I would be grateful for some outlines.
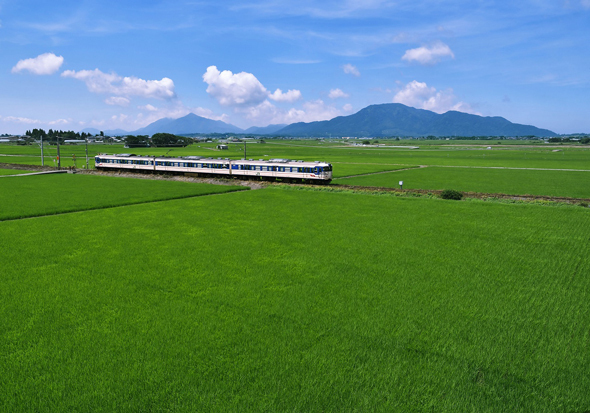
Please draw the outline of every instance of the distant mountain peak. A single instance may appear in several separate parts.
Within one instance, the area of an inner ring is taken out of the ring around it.
[[[526,136],[532,135],[539,136],[555,136],[554,132],[532,126],[513,123],[501,117],[486,117],[455,111],[450,111],[440,114],[428,110],[414,108],[398,103],[388,103],[370,105],[351,115],[337,117],[331,120],[306,123],[301,122],[292,124],[276,132],[281,135],[298,136],[353,136],[364,137],[403,136]]]

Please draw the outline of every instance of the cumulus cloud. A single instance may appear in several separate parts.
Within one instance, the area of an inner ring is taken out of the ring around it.
[[[88,89],[91,93],[109,94],[128,97],[135,96],[145,98],[170,99],[175,97],[174,84],[172,80],[166,77],[159,80],[146,80],[135,77],[122,77],[113,72],[111,73],[104,73],[98,69],[93,70],[83,70],[77,71],[68,70],[63,72],[60,76],[77,79],[85,82]]]
[[[348,98],[350,95],[342,91],[341,89],[337,88],[335,89],[331,89],[328,96],[332,99],[344,98]]]
[[[120,97],[114,96],[113,97],[107,98],[104,102],[109,105],[112,105],[126,107],[130,104],[130,99],[124,97]]]
[[[337,108],[330,105],[326,105],[322,100],[309,101],[303,103],[301,108],[291,108],[287,110],[283,109],[277,107],[267,100],[258,105],[240,109],[239,112],[256,125],[263,125],[285,123],[289,124],[296,122],[309,122],[331,119],[342,114]]]
[[[63,63],[64,59],[62,56],[57,56],[52,53],[45,53],[33,58],[31,58],[18,61],[16,65],[12,69],[12,73],[18,73],[22,71],[27,71],[36,75],[50,75],[57,72]]]
[[[302,97],[300,90],[289,90],[283,94],[282,89],[276,89],[274,93],[270,93],[252,73],[242,72],[235,74],[228,70],[220,72],[216,66],[209,66],[203,77],[203,81],[208,84],[206,91],[218,101],[221,105],[228,106],[232,106],[237,108],[255,106],[260,104],[269,98],[278,102],[294,102]]]
[[[449,57],[454,58],[454,54],[448,45],[441,42],[438,42],[430,46],[424,46],[417,48],[407,50],[401,59],[410,62],[415,61],[421,64],[433,64],[439,61],[443,57]]]
[[[360,76],[360,72],[354,65],[350,64],[346,64],[342,66],[344,73],[353,75],[358,77]]]
[[[343,110],[346,112],[351,112],[353,110],[353,106],[350,104],[346,104],[343,106]]]
[[[293,102],[297,100],[301,99],[302,95],[300,91],[298,90],[289,90],[285,93],[282,92],[281,89],[276,89],[274,93],[270,94],[269,93],[269,98],[272,100],[280,102]]]
[[[268,91],[252,73],[242,72],[234,74],[230,70],[219,71],[216,66],[209,66],[203,77],[203,81],[208,84],[206,91],[212,96],[217,99],[220,104],[226,106],[241,106],[256,105],[262,103],[269,95]]]
[[[425,83],[414,80],[403,87],[393,98],[393,103],[400,103],[417,108],[429,110],[439,113],[443,113],[452,110],[475,114],[479,114],[473,110],[469,104],[457,100],[452,89],[441,91],[437,91],[435,87],[430,87]]]

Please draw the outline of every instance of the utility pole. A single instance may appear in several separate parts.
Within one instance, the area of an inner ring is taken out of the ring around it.
[[[246,148],[246,142],[244,139],[244,160],[248,159],[247,158],[246,153],[247,155]]]
[[[58,166],[57,164],[58,169],[61,169],[60,149],[59,137],[57,137],[57,160]]]
[[[43,167],[44,165],[44,155],[43,148],[44,150],[43,145],[43,136],[41,133],[41,162]]]
[[[86,136],[85,140],[85,144],[86,160],[86,170],[90,169],[89,168],[88,148],[88,139]]]

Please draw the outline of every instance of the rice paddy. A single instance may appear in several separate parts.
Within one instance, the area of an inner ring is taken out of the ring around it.
[[[219,186],[182,182],[156,181],[127,178],[63,174],[12,177],[0,180],[0,220],[30,217],[132,204],[203,195],[248,189],[240,186]]]
[[[0,178],[0,411],[373,411],[582,412],[590,410],[590,215],[590,209],[564,205],[553,208],[541,205],[396,197],[385,193],[341,192],[337,186],[303,190],[281,185],[243,192],[244,187],[74,174]],[[332,161],[336,177],[376,173],[332,181],[339,185],[395,186],[403,179],[405,189],[454,189],[477,192],[589,197],[590,150],[568,148],[562,153],[540,146],[488,150],[431,145],[419,150],[353,147],[331,142],[274,142],[248,145],[249,157]],[[229,156],[213,150],[214,143],[176,149],[170,154]],[[40,160],[30,148],[0,146],[10,157]],[[583,170],[488,169],[481,166]],[[239,157],[239,146],[232,145],[229,157]]]
[[[334,184],[399,188],[399,181],[403,181],[403,189],[416,189],[439,190],[450,188],[467,192],[500,193],[515,195],[532,195],[583,198],[590,198],[590,171],[567,171],[531,170],[475,168],[429,167],[395,172],[353,177],[345,179],[334,179]]]
[[[0,258],[3,268],[0,290],[1,410],[15,410],[349,411],[433,410],[438,411],[584,411],[590,404],[590,336],[588,326],[590,280],[584,276],[590,269],[588,234],[590,212],[584,209],[401,198],[341,193],[265,189],[207,197],[190,198],[0,223]]]

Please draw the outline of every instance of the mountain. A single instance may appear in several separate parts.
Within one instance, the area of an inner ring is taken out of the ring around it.
[[[233,125],[224,122],[208,119],[191,113],[183,117],[176,119],[165,118],[155,121],[147,126],[130,133],[136,135],[152,135],[161,132],[176,134],[201,133],[241,133],[243,130]]]
[[[272,124],[265,127],[261,127],[253,126],[245,130],[244,133],[253,134],[258,134],[263,135],[268,134],[272,134],[283,128],[287,126],[286,124]]]
[[[301,122],[292,124],[275,132],[279,135],[298,136],[369,136],[373,137],[384,136],[425,136],[429,135],[440,136],[526,136],[530,135],[541,136],[556,136],[554,132],[528,125],[515,124],[501,117],[484,117],[455,111],[451,111],[441,114],[426,110],[413,108],[397,103],[371,105],[352,115],[337,117],[328,121],[324,121],[305,123]]]

